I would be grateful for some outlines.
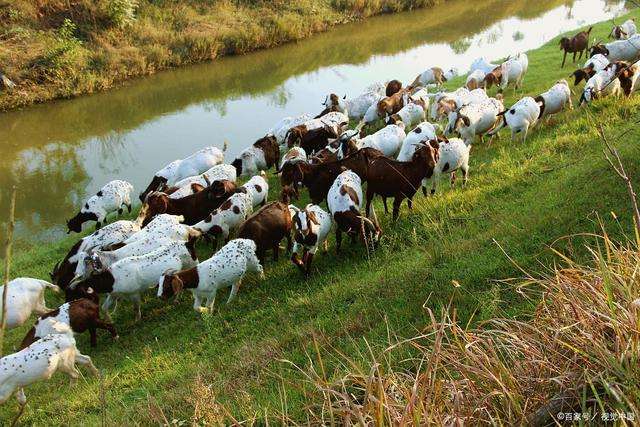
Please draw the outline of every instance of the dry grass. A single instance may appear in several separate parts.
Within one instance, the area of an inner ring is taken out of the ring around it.
[[[353,358],[338,351],[327,342],[319,343],[317,353],[309,356],[308,367],[300,370],[312,392],[310,414],[315,421],[381,425],[464,424],[543,424],[552,420],[546,413],[589,412],[598,419],[603,413],[622,413],[640,419],[640,369],[638,363],[640,344],[640,254],[637,243],[616,245],[604,233],[591,250],[592,260],[590,266],[580,265],[558,252],[562,266],[555,266],[546,276],[503,282],[508,286],[515,287],[522,296],[540,301],[531,319],[525,321],[506,318],[496,318],[472,328],[458,322],[455,307],[449,306],[438,315],[425,304],[428,322],[423,331],[413,338],[400,341],[390,332],[389,347]]]

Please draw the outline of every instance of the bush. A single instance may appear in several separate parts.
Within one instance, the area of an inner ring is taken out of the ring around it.
[[[113,26],[120,28],[126,27],[132,24],[136,20],[135,13],[138,7],[138,0],[107,0],[106,8],[106,13],[110,20]]]

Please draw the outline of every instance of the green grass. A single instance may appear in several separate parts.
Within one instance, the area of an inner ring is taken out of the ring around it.
[[[152,74],[159,70],[211,60],[224,56],[244,53],[302,39],[336,25],[365,18],[373,15],[433,6],[443,0],[280,0],[276,1],[244,0],[179,1],[173,0],[46,0],[35,2],[28,0],[0,0],[0,71],[8,75],[18,86],[12,91],[0,91],[0,112],[35,103],[105,90],[133,77]]]
[[[392,223],[376,205],[384,232],[381,248],[369,256],[358,246],[347,246],[338,258],[331,243],[329,255],[317,254],[314,275],[305,281],[288,261],[266,264],[267,280],[248,279],[233,304],[225,306],[222,294],[213,314],[201,317],[192,311],[190,298],[185,295],[179,305],[165,304],[149,293],[143,305],[143,321],[134,325],[129,304],[121,303],[114,319],[122,337],[116,343],[101,333],[97,350],[89,349],[87,336],[78,337],[79,347],[92,357],[104,376],[107,423],[148,424],[175,420],[203,422],[271,416],[283,411],[295,420],[304,421],[307,390],[302,384],[299,372],[280,360],[285,359],[303,367],[315,362],[313,340],[316,336],[347,355],[383,347],[388,341],[388,327],[403,337],[411,337],[424,326],[424,302],[437,313],[451,301],[461,322],[476,322],[496,316],[526,317],[534,307],[506,284],[497,280],[522,275],[514,263],[528,270],[543,270],[554,258],[550,246],[586,259],[584,244],[591,241],[589,236],[557,240],[564,236],[598,231],[601,219],[615,237],[632,231],[632,217],[625,188],[605,162],[595,126],[601,123],[611,137],[630,127],[632,131],[616,142],[631,177],[638,177],[639,131],[633,128],[640,100],[636,96],[628,100],[608,99],[562,114],[532,132],[526,144],[509,142],[507,131],[490,147],[478,144],[472,148],[470,179],[467,188],[450,189],[444,181],[435,197],[417,196],[412,213],[404,205],[398,223]],[[90,377],[70,389],[67,379],[57,374],[52,380],[26,389],[29,403],[22,421],[26,424],[95,424],[101,421],[100,382]],[[507,91],[507,105],[524,94],[536,95],[570,73],[570,67],[559,69],[561,59],[556,39],[529,54],[530,66],[521,92]],[[15,254],[12,276],[46,277],[55,262],[61,259],[74,241],[70,239]],[[9,331],[7,349],[20,342],[26,328]],[[0,408],[0,419],[7,419],[18,409],[14,400]],[[594,36],[603,39],[610,27],[608,21],[594,27]],[[272,195],[280,187],[272,180]],[[210,253],[201,246],[202,260]],[[58,303],[49,295],[50,305]]]

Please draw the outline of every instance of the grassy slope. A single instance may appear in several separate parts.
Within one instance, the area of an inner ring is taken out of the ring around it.
[[[365,2],[358,0],[285,0],[274,1],[252,0],[182,1],[168,0],[44,0],[36,2],[29,0],[0,0],[0,69],[19,85],[13,92],[0,92],[0,112],[37,102],[89,93],[106,89],[132,77],[150,74],[162,69],[211,60],[221,56],[244,53],[304,38],[338,24],[358,20],[372,15],[435,5],[441,0],[378,0]]]
[[[116,423],[149,423],[163,419],[216,420],[229,412],[239,419],[271,413],[284,407],[296,420],[304,417],[304,391],[295,386],[299,374],[278,360],[285,358],[301,365],[308,364],[307,352],[313,352],[312,337],[321,335],[339,350],[351,354],[387,343],[387,327],[408,338],[423,324],[423,302],[436,309],[452,300],[462,321],[486,319],[499,314],[523,316],[531,309],[510,287],[493,281],[520,274],[492,240],[498,241],[521,267],[535,270],[553,257],[547,246],[567,234],[597,230],[597,213],[618,233],[630,230],[631,218],[624,189],[606,164],[589,113],[613,135],[628,126],[628,119],[640,103],[637,96],[629,100],[607,100],[556,117],[552,123],[534,131],[527,144],[512,144],[505,135],[491,147],[473,146],[469,187],[450,190],[444,181],[437,196],[427,199],[419,195],[412,214],[404,207],[398,224],[383,218],[384,243],[369,259],[359,246],[350,247],[340,256],[318,254],[315,275],[305,282],[287,261],[267,264],[267,281],[248,280],[233,305],[225,307],[222,294],[214,313],[201,319],[191,310],[187,295],[178,306],[166,305],[149,295],[144,305],[143,322],[133,326],[129,304],[122,303],[116,318],[122,339],[114,343],[101,334],[97,351],[89,350],[87,337],[79,337],[79,347],[89,353],[105,375],[107,420]],[[100,419],[99,382],[91,379],[70,390],[66,379],[58,375],[51,381],[27,389],[29,405],[23,419],[24,423],[97,423]],[[557,40],[529,54],[530,66],[523,92],[535,95],[569,73],[569,68],[560,71]],[[45,277],[53,264],[73,242],[69,240],[37,250],[16,254],[13,274]],[[618,144],[624,159],[637,159],[640,151],[636,142],[640,132],[634,131]],[[17,408],[14,401],[0,408],[0,418],[8,417]],[[10,331],[9,346],[19,342],[24,330]],[[603,38],[610,24],[605,22],[594,29],[596,37]],[[626,161],[631,176],[638,176],[640,169],[636,162]],[[582,253],[581,244],[571,248],[562,240],[555,246]],[[616,213],[620,226],[613,225],[612,211]],[[516,97],[509,89],[507,104]],[[287,390],[284,402],[281,375]],[[462,287],[454,288],[451,280],[457,280]]]

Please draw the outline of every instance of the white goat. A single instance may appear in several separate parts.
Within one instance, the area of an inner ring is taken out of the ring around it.
[[[481,88],[474,89],[470,91],[465,88],[461,88],[454,92],[452,96],[448,95],[442,97],[438,97],[438,100],[434,103],[435,113],[432,107],[432,114],[438,121],[442,118],[447,117],[449,113],[458,109],[465,105],[476,103],[479,104],[489,99],[485,89]]]
[[[432,177],[423,179],[423,193],[429,180],[433,181],[431,190],[431,194],[435,194],[438,183],[442,174],[447,173],[451,173],[450,181],[453,188],[456,176],[455,174],[458,169],[462,170],[463,178],[463,186],[466,185],[468,179],[469,163],[468,165],[471,145],[467,145],[462,139],[456,138],[439,141],[439,158],[434,169]]]
[[[622,96],[622,89],[620,85],[620,80],[616,78],[615,67],[608,67],[600,71],[599,71],[589,79],[585,85],[584,89],[579,101],[579,105],[590,102],[595,99],[611,95],[616,96]]]
[[[487,134],[493,135],[507,125],[511,130],[511,140],[514,141],[517,134],[522,132],[522,142],[526,142],[529,129],[533,127],[537,122],[540,115],[540,105],[533,97],[524,97],[518,101],[510,108],[501,112],[497,115],[502,118],[500,124]]]
[[[207,218],[193,225],[193,228],[197,229],[203,232],[212,234],[215,238],[222,237],[227,242],[231,231],[237,229],[253,212],[252,195],[243,193],[235,193],[226,200],[219,208],[214,210]]]
[[[449,135],[456,131],[458,132],[467,144],[471,144],[475,138],[476,134],[480,136],[482,142],[484,134],[491,130],[495,126],[498,119],[498,114],[505,109],[502,101],[490,97],[489,99],[479,104],[475,103],[466,105],[455,111],[449,113],[449,121],[445,131],[445,135]]]
[[[31,278],[17,278],[12,280],[7,284],[0,287],[0,296],[3,294],[5,286],[7,286],[7,298],[6,317],[7,321],[6,325],[7,329],[11,329],[23,325],[33,313],[41,315],[49,311],[45,302],[45,289],[48,288],[56,292],[60,291],[59,287],[43,280]],[[0,297],[0,313],[2,310],[2,301]]]
[[[76,262],[93,249],[103,249],[123,242],[141,230],[140,221],[119,220],[110,224],[81,239],[81,242],[75,254],[69,258],[69,262]]]
[[[568,82],[563,79],[557,82],[548,90],[535,98],[540,108],[540,119],[556,114],[564,109],[567,104],[569,109],[573,109],[571,97],[571,93]]]
[[[377,105],[377,102],[384,97],[384,86],[382,86],[382,91],[378,90],[369,90],[352,99],[347,99],[345,102],[349,118],[353,120],[361,120],[372,105]]]
[[[425,110],[423,106],[413,102],[409,102],[399,111],[395,114],[390,115],[387,120],[387,124],[390,125],[400,122],[404,123],[405,126],[410,127],[415,124],[421,122],[425,120]]]
[[[105,185],[94,195],[88,199],[77,215],[67,221],[68,231],[80,232],[83,223],[87,221],[96,221],[96,230],[106,221],[108,215],[116,211],[118,215],[123,213],[123,206],[126,206],[131,213],[131,194],[133,187],[130,183],[120,180],[113,180]]]
[[[591,54],[599,53],[605,55],[610,62],[622,61],[635,62],[640,56],[640,34],[635,34],[635,35],[626,40],[619,40],[608,43],[604,45],[598,44],[592,47]]]
[[[303,211],[292,205],[288,206],[292,212],[292,216],[294,243],[291,260],[296,265],[308,276],[310,272],[312,260],[319,247],[323,246],[325,253],[328,249],[328,236],[331,230],[332,222],[331,215],[317,205],[312,204],[308,204]]]
[[[528,56],[524,53],[520,53],[514,57],[507,60],[501,65],[502,69],[500,88],[503,92],[512,82],[517,90],[520,88],[525,75],[528,69]]]
[[[166,271],[160,276],[157,296],[166,300],[174,295],[177,297],[183,289],[191,289],[194,299],[193,309],[198,312],[207,312],[213,309],[217,292],[220,289],[231,286],[232,288],[228,298],[227,303],[231,302],[237,294],[242,280],[247,272],[258,273],[264,279],[263,269],[256,255],[256,243],[248,239],[234,239],[228,243],[210,258],[186,271]],[[202,306],[202,300],[206,300],[206,307]]]
[[[358,149],[369,147],[380,150],[386,156],[391,157],[395,157],[402,143],[406,136],[404,122],[398,121],[397,123],[388,125],[373,134],[360,139],[356,137],[358,134],[357,130],[346,131],[340,138],[341,143],[340,148],[337,152],[338,159],[344,158],[350,144],[352,144]]]
[[[407,135],[403,141],[400,151],[397,157],[397,160],[406,162],[411,160],[415,151],[421,146],[423,141],[428,141],[436,138],[436,133],[438,129],[441,130],[440,125],[434,125],[428,122],[423,122],[418,125],[410,132]]]
[[[148,193],[159,190],[162,185],[172,186],[179,181],[183,179],[201,174],[218,164],[223,163],[224,159],[224,154],[222,150],[213,146],[209,146],[202,149],[183,159],[176,160],[170,163],[155,173],[153,178],[148,186],[140,196],[140,200],[144,201]]]
[[[55,372],[59,370],[67,374],[71,379],[72,385],[81,375],[75,367],[75,363],[87,367],[91,373],[97,376],[99,374],[90,357],[80,353],[76,346],[76,342],[69,327],[68,333],[46,335],[19,352],[5,356],[0,361],[0,404],[4,403],[17,391],[16,396],[20,405],[26,405],[26,398],[23,388],[38,381],[50,379]]]
[[[195,266],[198,262],[192,249],[188,243],[176,241],[143,255],[130,257],[120,260],[108,267],[101,265],[99,258],[95,257],[93,267],[89,277],[83,282],[98,292],[109,292],[103,304],[102,308],[108,321],[111,321],[109,310],[119,298],[127,298],[133,302],[136,321],[141,320],[141,294],[155,284],[159,276],[168,270],[182,270]],[[82,279],[78,277],[71,282],[70,286],[73,290]],[[108,284],[105,288],[104,282]]]
[[[267,201],[269,189],[268,183],[263,172],[259,175],[254,175],[251,179],[241,186],[241,188],[246,190],[247,194],[251,196],[253,207],[260,205],[265,205]]]
[[[170,192],[169,197],[173,199],[183,198],[194,193],[193,189],[193,185],[196,184],[199,186],[206,187],[216,180],[227,180],[235,182],[237,179],[236,168],[228,164],[220,164],[214,166],[202,174],[186,178],[177,182],[172,187],[177,190]]]

